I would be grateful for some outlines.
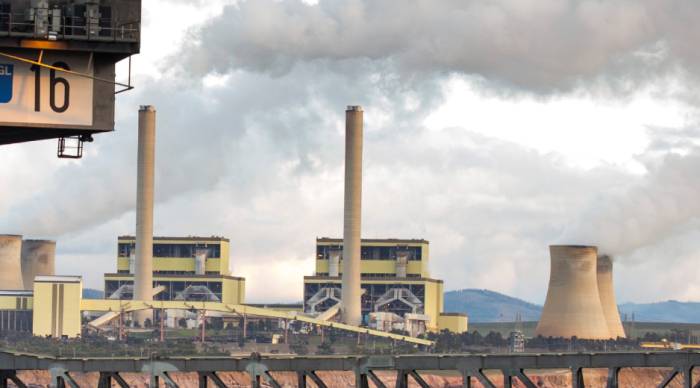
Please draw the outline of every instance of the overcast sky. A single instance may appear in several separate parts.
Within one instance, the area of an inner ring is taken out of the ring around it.
[[[116,236],[134,233],[137,105],[152,104],[158,109],[158,128],[155,230],[157,235],[222,235],[230,238],[233,274],[246,277],[248,301],[300,301],[303,276],[313,274],[315,237],[342,235],[344,110],[347,105],[363,105],[365,113],[363,238],[425,238],[431,242],[431,277],[444,279],[446,289],[488,288],[540,303],[544,300],[549,272],[548,244],[560,243],[595,244],[615,256],[615,284],[619,302],[644,302],[671,299],[700,301],[697,265],[700,254],[700,131],[698,124],[700,5],[696,0],[611,0],[607,1],[515,0],[321,0],[317,2],[262,0],[144,0],[142,53],[134,58],[136,90],[117,96],[117,132],[97,136],[81,161],[56,160],[54,141],[0,147],[0,231],[58,240],[58,273],[83,275],[87,287],[103,288],[102,273],[116,271]]]

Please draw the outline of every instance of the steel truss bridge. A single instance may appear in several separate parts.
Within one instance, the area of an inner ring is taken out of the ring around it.
[[[529,388],[538,387],[527,375],[528,370],[542,370],[569,369],[572,375],[572,387],[577,388],[585,387],[582,370],[589,368],[603,368],[608,370],[607,388],[620,387],[619,373],[622,368],[669,368],[668,374],[658,387],[667,387],[676,376],[682,376],[684,388],[700,388],[700,382],[694,383],[692,375],[693,369],[700,364],[700,351],[670,352],[578,353],[466,355],[346,356],[263,356],[254,353],[250,357],[152,358],[57,358],[15,353],[0,353],[0,387],[7,387],[10,381],[20,388],[26,387],[16,372],[27,370],[51,371],[51,387],[79,387],[70,373],[100,373],[98,388],[111,387],[113,382],[123,388],[129,388],[128,384],[119,373],[142,373],[150,375],[151,387],[157,387],[161,380],[167,388],[179,388],[170,375],[175,372],[198,373],[199,387],[204,388],[210,385],[220,388],[227,387],[217,373],[226,372],[244,372],[250,376],[254,388],[260,387],[264,384],[274,387],[282,387],[274,377],[274,372],[292,372],[297,374],[298,387],[307,387],[307,381],[311,381],[319,388],[329,387],[317,373],[327,371],[352,371],[355,375],[355,386],[359,388],[370,388],[369,382],[380,388],[387,387],[375,372],[382,371],[393,371],[397,373],[396,388],[407,388],[410,378],[423,388],[430,387],[420,375],[420,371],[457,371],[463,376],[463,387],[471,387],[474,381],[478,381],[485,387],[493,388],[497,385],[487,376],[486,371],[499,371],[504,375],[504,388],[512,388],[516,379]]]

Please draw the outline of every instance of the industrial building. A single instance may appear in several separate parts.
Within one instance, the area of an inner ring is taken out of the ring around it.
[[[361,311],[363,323],[384,330],[398,328],[394,326],[395,320],[406,321],[422,321],[427,331],[448,330],[459,333],[467,331],[467,318],[465,314],[444,313],[444,290],[443,281],[430,278],[429,271],[429,242],[425,240],[383,239],[363,239],[361,247]],[[304,309],[306,313],[325,317],[326,312],[339,306],[341,302],[343,240],[331,238],[317,238],[316,243],[315,275],[304,277]],[[401,322],[407,330],[406,322]]]
[[[232,304],[244,303],[245,293],[245,278],[231,276],[229,268],[229,240],[222,237],[154,237],[152,247],[153,264],[152,277],[153,289],[163,289],[154,295],[153,300],[214,301]],[[118,254],[116,259],[117,269],[116,273],[105,274],[105,297],[109,299],[132,299],[134,290],[135,248],[135,236],[120,236],[118,240]]]
[[[535,333],[545,337],[557,337],[587,339],[612,339],[625,336],[615,300],[612,273],[612,260],[606,255],[599,256],[596,246],[564,245],[550,246],[551,267],[549,284],[546,300]]]

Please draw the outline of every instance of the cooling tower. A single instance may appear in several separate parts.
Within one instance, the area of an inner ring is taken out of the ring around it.
[[[343,267],[341,292],[342,298],[342,318],[344,323],[358,326],[361,322],[361,287],[360,283],[361,269],[361,207],[362,185],[362,157],[363,135],[363,109],[359,106],[349,106],[346,111],[345,176],[344,211],[344,233],[342,263]]]
[[[597,276],[600,299],[610,335],[614,338],[625,338],[626,336],[621,320],[615,297],[612,272],[613,268],[613,264],[609,255],[599,255],[597,262]]]
[[[0,235],[0,289],[5,290],[24,290],[23,285],[21,265],[22,235]]]
[[[597,277],[597,248],[590,246],[550,246],[551,266],[549,286],[541,317],[534,334],[546,337],[562,337],[567,338],[576,337],[582,339],[607,339],[611,337],[600,300]]]
[[[134,292],[133,296],[135,300],[150,301],[153,297],[153,286],[152,282],[153,271],[152,267],[153,255],[153,212],[156,122],[156,112],[153,106],[142,106],[139,111],[137,175],[137,201],[135,246],[136,256],[134,280]],[[143,325],[146,318],[152,319],[152,311],[140,311],[135,314],[136,321]]]
[[[55,264],[56,242],[47,240],[25,240],[22,242],[21,255],[21,263],[23,283],[25,290],[33,290],[33,284],[36,276],[51,276],[55,275]]]

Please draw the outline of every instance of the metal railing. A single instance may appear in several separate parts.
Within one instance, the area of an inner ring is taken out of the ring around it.
[[[59,28],[55,30],[51,22],[52,17],[43,18],[35,14],[33,20],[27,21],[25,13],[0,13],[0,37],[28,37],[41,39],[70,40],[80,40],[106,42],[138,42],[140,38],[140,21],[134,21],[125,23],[115,24],[113,18],[99,18],[95,23],[84,17],[79,18],[62,16]],[[75,23],[73,19],[82,19],[81,23]],[[37,28],[37,25],[43,25],[43,28]]]

